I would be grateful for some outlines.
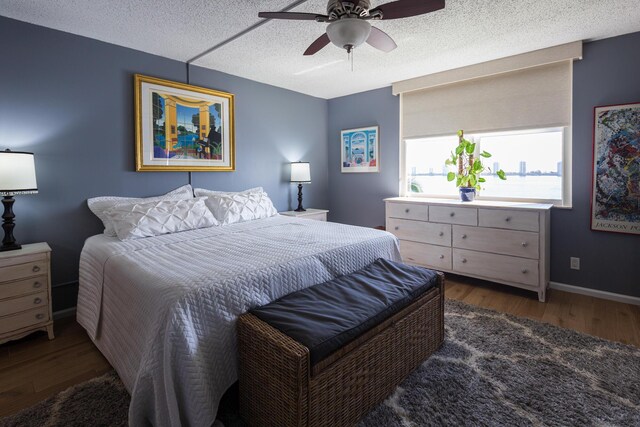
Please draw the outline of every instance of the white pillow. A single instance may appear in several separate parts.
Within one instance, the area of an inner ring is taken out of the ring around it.
[[[144,198],[119,197],[113,196],[107,196],[91,198],[87,200],[88,208],[103,222],[104,228],[104,234],[114,237],[116,236],[114,228],[107,217],[104,212],[119,204],[126,203],[142,203],[163,200],[181,200],[193,198],[193,190],[191,185],[187,184],[165,194],[166,195]]]
[[[264,191],[262,187],[257,187],[237,192],[221,191],[204,189],[200,188],[195,188],[194,192],[196,197],[212,196],[227,195],[244,194],[260,192]]]
[[[228,195],[214,195],[207,197],[205,202],[208,207],[221,225],[225,225],[240,222],[248,221],[270,217],[278,213],[266,192],[253,192],[251,193],[239,193]]]
[[[214,226],[219,224],[205,204],[205,198],[193,198],[181,200],[164,200],[141,203],[127,203],[119,204],[104,212],[114,226],[117,236],[121,241],[135,239]]]

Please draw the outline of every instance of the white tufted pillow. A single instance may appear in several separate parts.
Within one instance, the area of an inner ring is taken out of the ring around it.
[[[205,203],[222,226],[238,222],[242,222],[265,218],[273,216],[278,213],[266,192],[239,193],[226,195],[214,195],[207,198]]]
[[[258,192],[262,192],[264,191],[262,187],[256,187],[252,188],[238,192],[220,191],[216,190],[211,190],[199,188],[195,188],[194,191],[196,197],[198,197],[228,195],[245,194]]]
[[[113,224],[117,237],[121,240],[128,240],[215,226],[220,225],[205,204],[205,198],[192,198],[183,200],[165,200],[142,203],[125,203],[117,205],[105,212],[105,214]]]
[[[108,210],[119,204],[126,203],[143,203],[164,200],[181,200],[193,198],[193,190],[191,185],[187,184],[169,192],[164,195],[160,196],[144,198],[119,197],[113,196],[107,196],[91,198],[87,200],[88,208],[103,222],[104,228],[104,234],[115,238],[116,234],[114,228],[110,221],[104,213]]]

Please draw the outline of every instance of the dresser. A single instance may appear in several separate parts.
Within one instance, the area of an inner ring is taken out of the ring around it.
[[[398,197],[386,199],[386,229],[399,238],[401,255],[406,263],[419,265],[442,271],[488,280],[537,292],[539,301],[544,302],[549,281],[550,235],[550,214],[551,204],[541,204],[510,202],[489,202],[485,201],[463,202],[455,200]]]
[[[327,215],[329,211],[321,209],[307,209],[301,212],[292,211],[280,212],[281,215],[296,217],[309,219],[323,221],[327,222]]]
[[[17,339],[38,330],[47,331],[49,339],[54,339],[51,305],[50,268],[50,257],[51,249],[46,243],[26,244],[19,250],[0,252],[0,344],[10,340]]]

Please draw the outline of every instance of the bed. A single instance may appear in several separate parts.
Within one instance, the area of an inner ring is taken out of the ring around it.
[[[129,413],[130,426],[156,425],[210,426],[214,422],[220,398],[237,379],[237,363],[235,325],[237,317],[252,307],[262,305],[294,291],[355,271],[380,258],[400,261],[397,239],[389,233],[372,229],[276,215],[270,218],[127,241],[103,235],[89,237],[81,254],[77,319],[118,373],[132,397]]]

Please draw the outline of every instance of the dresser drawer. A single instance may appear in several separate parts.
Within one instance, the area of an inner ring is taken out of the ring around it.
[[[453,226],[453,246],[459,248],[508,255],[537,259],[539,258],[539,236],[537,233],[476,227],[460,226]]]
[[[0,301],[0,316],[4,316],[43,306],[48,307],[48,300],[47,291],[39,293]]]
[[[418,221],[389,218],[387,226],[387,230],[396,235],[399,239],[445,246],[451,246],[451,225],[424,222]]]
[[[3,268],[0,272],[0,282],[4,282],[21,279],[44,274],[48,274],[48,262],[45,260],[8,266]]]
[[[10,282],[0,283],[0,300],[17,296],[38,292],[47,289],[48,281],[47,276],[37,276],[32,278]]]
[[[428,212],[427,205],[422,204],[404,203],[387,203],[386,208],[386,212],[388,217],[408,219],[427,221],[428,217]]]
[[[469,225],[476,226],[477,224],[477,208],[465,208],[441,206],[429,206],[429,214],[430,222],[446,223],[451,224]]]
[[[0,317],[0,334],[2,334],[49,321],[49,309],[47,306],[31,310],[8,316]]]
[[[535,212],[495,209],[478,209],[478,224],[483,227],[488,227],[537,232],[539,231],[539,213]]]
[[[400,252],[404,262],[411,264],[417,264],[433,268],[437,270],[443,269],[446,270],[451,270],[451,248],[402,240],[400,243]]]
[[[470,251],[461,249],[453,249],[453,272],[486,278],[518,283],[537,288],[539,284],[538,261],[530,259]]]

